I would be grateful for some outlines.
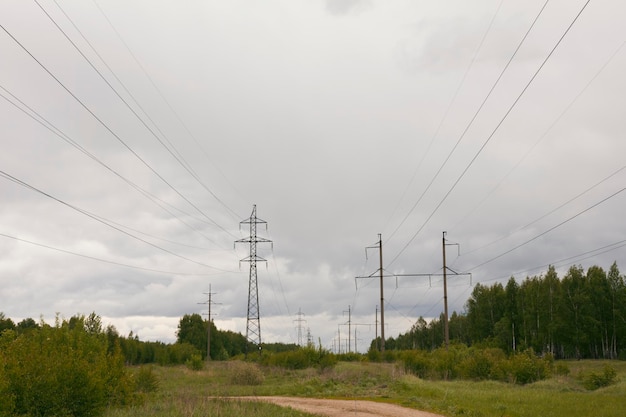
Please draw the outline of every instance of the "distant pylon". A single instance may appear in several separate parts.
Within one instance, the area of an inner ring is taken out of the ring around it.
[[[297,324],[297,340],[298,346],[303,346],[302,324],[306,322],[307,321],[302,318],[304,316],[304,312],[303,314],[300,308],[297,314],[298,318],[294,320]]]
[[[250,264],[247,319],[246,338],[250,343],[256,344],[260,354],[261,344],[261,333],[258,292],[257,275],[257,261],[266,262],[264,258],[257,256],[257,243],[272,243],[268,239],[257,237],[257,224],[265,224],[267,228],[267,222],[256,217],[256,205],[253,205],[252,215],[249,218],[240,222],[240,225],[245,224],[249,225],[250,236],[236,241],[235,243],[249,243],[250,250],[248,256],[239,262],[247,262]],[[246,345],[246,355],[248,349]]]

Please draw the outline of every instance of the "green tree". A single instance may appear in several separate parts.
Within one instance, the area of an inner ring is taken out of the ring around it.
[[[501,320],[505,313],[505,292],[502,284],[497,283],[490,287],[479,284],[476,285],[466,305],[468,311],[467,316],[470,329],[470,336],[473,343],[486,340],[491,339],[495,336],[495,327],[497,322]]]
[[[15,330],[16,326],[12,319],[6,317],[4,313],[0,311],[0,333],[1,335],[4,330]]]
[[[588,310],[589,316],[585,322],[586,327],[585,331],[590,339],[590,353],[593,358],[608,358],[610,354],[611,301],[610,286],[605,272],[600,266],[592,266],[587,271],[586,279],[588,284],[590,304]]]
[[[39,325],[34,319],[30,318],[26,318],[21,321],[17,323],[16,329],[18,333],[22,333],[26,332],[30,330],[37,329],[39,328]]]
[[[610,294],[611,322],[611,335],[609,348],[610,350],[610,357],[614,359],[618,358],[619,350],[619,343],[626,338],[626,286],[624,278],[620,273],[619,269],[615,261],[611,266],[607,275]]]
[[[544,333],[545,337],[543,341],[549,353],[555,355],[557,342],[556,335],[560,326],[559,313],[559,301],[561,298],[561,282],[558,277],[556,270],[553,266],[549,266],[548,270],[541,283],[541,289],[543,297],[542,301],[545,311],[544,327],[545,331]]]
[[[202,357],[205,358],[207,353],[208,331],[207,324],[199,314],[195,313],[190,315],[188,314],[184,315],[179,322],[177,334],[177,343],[187,343],[195,347],[198,351],[202,352]]]
[[[587,283],[586,277],[581,266],[572,266],[562,280],[562,298],[561,302],[563,315],[562,320],[564,324],[562,329],[561,338],[564,342],[565,346],[564,352],[566,356],[572,356],[578,359],[582,358],[587,353],[586,348],[588,341],[588,336],[585,332],[586,326],[586,321],[589,316],[588,312],[590,305],[589,289]]]
[[[6,331],[2,338],[3,354],[2,358],[5,386],[0,388],[12,401],[12,411],[2,415],[57,416],[68,416],[81,417],[100,415],[108,404],[123,404],[133,401],[133,386],[124,366],[123,357],[119,350],[111,354],[107,352],[107,342],[103,334],[90,334],[81,326],[70,327],[68,321],[58,322],[54,326],[44,325],[19,334],[10,335],[5,339]]]

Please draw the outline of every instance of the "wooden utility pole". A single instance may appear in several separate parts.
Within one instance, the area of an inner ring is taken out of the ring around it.
[[[380,266],[379,270],[380,274],[380,292],[381,314],[381,352],[384,353],[385,349],[384,323],[384,307],[383,284],[383,263],[382,240],[382,236],[379,232],[379,240],[378,244],[379,250]]]
[[[446,243],[446,236],[447,232],[444,230],[442,238],[443,264],[443,279],[444,301],[444,336],[446,351],[449,347],[449,329],[448,308],[447,285],[447,273],[448,269],[446,263],[446,246],[457,246],[459,249],[459,255],[460,253],[460,245],[457,243]],[[455,272],[454,275],[460,275]]]
[[[207,335],[207,352],[206,361],[210,361],[210,355],[211,333],[212,310],[212,305],[215,304],[212,299],[213,294],[211,290],[211,284],[209,284],[209,290],[207,294],[208,296],[208,301],[203,303],[198,304],[208,304],[208,312]]]
[[[375,317],[375,335],[376,347],[379,348],[378,341],[378,307],[376,304]]]
[[[347,321],[348,327],[348,344],[347,353],[350,353],[351,351],[351,307],[349,304],[347,312],[348,314],[348,323]],[[347,311],[342,312],[345,314],[346,312]]]
[[[448,350],[449,346],[449,334],[448,317],[447,282],[447,277],[446,254],[446,241],[445,237],[446,233],[444,230],[442,239],[443,261],[443,280],[444,302],[444,338],[446,350]]]
[[[208,314],[207,337],[208,335],[207,342],[207,355],[206,360],[210,362],[210,354],[211,332],[211,320],[212,316],[211,315],[212,297],[211,288],[211,284],[209,285],[208,300]]]
[[[383,286],[384,278],[383,258],[382,243],[382,235],[379,233],[378,235],[379,239],[376,245],[365,248],[366,258],[367,258],[368,249],[379,249],[379,269],[368,276],[358,276],[354,279],[360,279],[365,278],[370,279],[375,277],[376,272],[379,272],[380,286],[380,316],[381,338],[380,351],[383,352],[385,351],[384,319],[384,284]]]

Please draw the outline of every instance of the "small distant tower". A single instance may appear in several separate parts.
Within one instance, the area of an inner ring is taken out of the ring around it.
[[[239,262],[247,262],[250,264],[247,319],[246,339],[253,344],[256,344],[260,354],[261,346],[261,335],[259,305],[257,278],[257,261],[266,262],[264,258],[257,256],[257,243],[270,243],[273,241],[263,238],[257,237],[257,225],[261,224],[265,224],[267,229],[267,222],[256,217],[256,205],[253,205],[252,215],[249,218],[240,222],[240,225],[249,225],[250,236],[236,241],[235,243],[249,243],[249,256]],[[246,346],[246,354],[248,353]]]

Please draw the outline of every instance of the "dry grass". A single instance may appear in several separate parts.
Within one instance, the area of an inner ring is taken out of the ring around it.
[[[558,375],[546,380],[523,386],[491,381],[428,381],[406,374],[393,364],[365,363],[360,362],[340,363],[332,369],[321,371],[311,369],[296,371],[275,368],[259,368],[255,364],[231,362],[214,362],[200,371],[192,371],[184,367],[155,367],[154,372],[159,379],[159,392],[146,395],[146,401],[142,407],[128,410],[109,410],[105,417],[127,417],[139,415],[150,417],[209,416],[231,417],[244,415],[257,417],[282,416],[290,417],[307,415],[267,404],[228,402],[208,398],[211,397],[277,395],[355,399],[368,399],[393,403],[434,412],[448,416],[503,417],[568,417],[585,416],[622,417],[626,408],[626,362],[581,361],[577,362],[563,362],[570,370],[569,375]],[[601,370],[608,363],[617,371],[618,383],[595,391],[586,391],[577,375],[585,372]],[[257,371],[264,379],[256,385],[256,379]]]

